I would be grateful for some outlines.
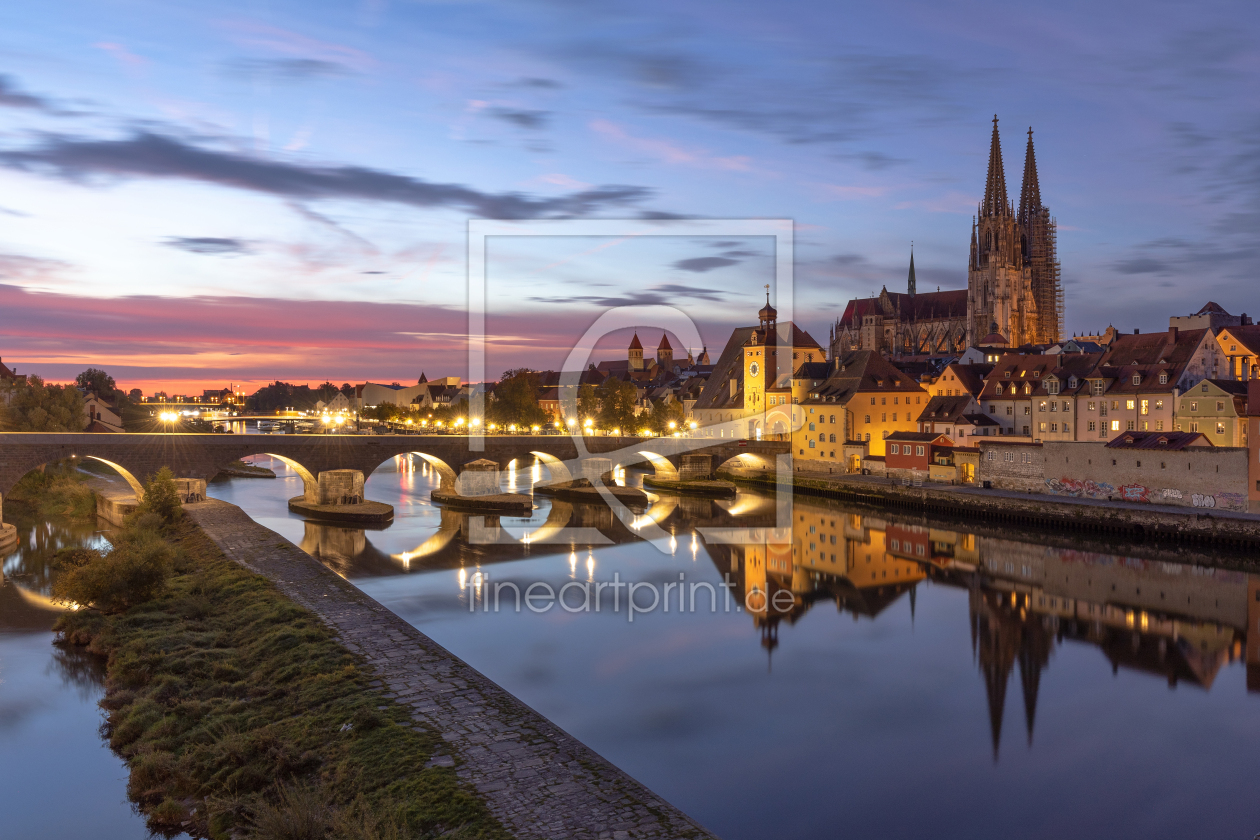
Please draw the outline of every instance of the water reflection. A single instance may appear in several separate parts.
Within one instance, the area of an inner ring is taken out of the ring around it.
[[[661,496],[647,512],[668,537],[649,546],[641,516],[619,517],[607,508],[539,498],[532,516],[498,518],[439,509],[427,501],[433,478],[389,463],[369,479],[368,496],[398,505],[394,524],[376,532],[298,520],[285,511],[278,483],[238,479],[211,492],[241,504],[458,655],[729,840],[768,836],[833,836],[840,824],[857,837],[1125,837],[1250,836],[1260,827],[1260,805],[1252,802],[1250,781],[1260,770],[1260,720],[1252,693],[1260,688],[1260,587],[1249,573],[1196,565],[1158,546],[1110,544],[910,518],[799,500],[781,529],[774,499],[745,492],[730,500]],[[739,612],[650,614],[628,624],[623,615],[481,611],[487,581],[562,584],[585,580],[676,581],[679,573],[716,584],[729,577]],[[527,490],[536,465],[518,463],[504,478]],[[738,528],[751,537],[741,544],[721,541]]]

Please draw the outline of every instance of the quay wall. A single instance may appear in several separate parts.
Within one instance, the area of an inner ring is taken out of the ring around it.
[[[794,474],[787,485],[798,495],[826,497],[919,513],[966,517],[1005,524],[1113,535],[1172,543],[1260,546],[1260,516],[1223,511],[1194,510],[1183,507],[1102,501],[1036,493],[1026,495],[954,486],[905,486],[849,476],[824,477]],[[773,492],[778,482],[772,473],[724,473],[725,478]]]

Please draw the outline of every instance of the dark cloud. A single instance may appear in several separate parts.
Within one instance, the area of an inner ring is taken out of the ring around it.
[[[697,273],[703,273],[720,268],[738,264],[741,260],[718,256],[720,257],[699,257],[680,260],[673,263],[673,267],[680,270]]]
[[[556,197],[535,197],[515,192],[488,193],[458,184],[444,184],[361,166],[299,164],[227,150],[210,148],[151,131],[139,131],[119,140],[100,140],[46,134],[36,146],[0,151],[0,165],[81,183],[133,178],[178,179],[208,183],[299,200],[335,199],[388,202],[427,208],[447,207],[487,218],[512,219],[576,217],[638,203],[651,195],[647,188],[628,185],[607,185]]]
[[[1112,268],[1119,273],[1128,275],[1147,274],[1167,274],[1173,270],[1173,265],[1167,260],[1141,256],[1118,260],[1112,264]]]
[[[728,258],[744,258],[760,256],[758,252],[740,249],[723,251],[720,256]]]
[[[231,255],[246,254],[250,252],[249,244],[243,240],[232,238],[206,237],[170,237],[163,241],[168,246],[192,253],[206,255]]]
[[[372,270],[370,271],[363,271],[360,273],[367,275],[383,275],[388,272],[376,270]]]
[[[12,76],[0,74],[0,107],[40,111],[55,116],[72,116],[80,112],[63,109],[47,98],[35,95],[23,90]]]
[[[488,113],[491,117],[508,123],[520,128],[530,130],[540,130],[546,128],[550,117],[550,112],[539,110],[515,109],[498,107],[490,109]]]
[[[519,87],[539,89],[559,89],[563,87],[563,84],[553,79],[537,77],[525,77],[517,81],[515,85]]]
[[[709,301],[719,301],[727,298],[727,292],[723,290],[676,284],[659,284],[644,290],[620,296],[599,296],[595,295],[563,297],[531,297],[530,301],[553,304],[587,303],[602,307],[673,304],[680,298]]]
[[[241,59],[228,64],[229,74],[253,79],[265,78],[277,81],[301,81],[347,75],[353,72],[350,68],[342,64],[326,60],[306,58],[287,58],[283,59]]]

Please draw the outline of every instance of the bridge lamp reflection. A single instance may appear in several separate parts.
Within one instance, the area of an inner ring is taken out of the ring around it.
[[[461,567],[458,571],[458,579],[459,587],[461,592],[465,590],[467,585],[467,574],[465,569]]]
[[[571,552],[569,557],[570,575],[571,578],[574,578],[576,574],[576,570],[577,560],[575,552]]]
[[[595,566],[595,561],[593,555],[588,553],[588,557],[586,563],[586,567],[588,575],[588,580],[592,579]]]

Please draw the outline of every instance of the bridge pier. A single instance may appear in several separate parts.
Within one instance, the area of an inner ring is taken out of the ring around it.
[[[365,479],[363,471],[354,469],[322,470],[314,480],[308,481],[304,475],[304,495],[288,500],[289,510],[319,519],[335,521],[368,522],[378,523],[393,520],[394,508],[387,504],[364,499],[364,487]]]
[[[17,534],[15,526],[3,523],[3,495],[0,495],[0,551],[6,551],[17,543]]]
[[[443,479],[440,486],[432,492],[431,498],[434,502],[457,509],[520,515],[527,515],[533,508],[532,500],[526,495],[514,493],[504,493],[500,487],[499,464],[495,461],[482,458],[464,463],[460,475],[448,482],[446,472],[441,473]]]

